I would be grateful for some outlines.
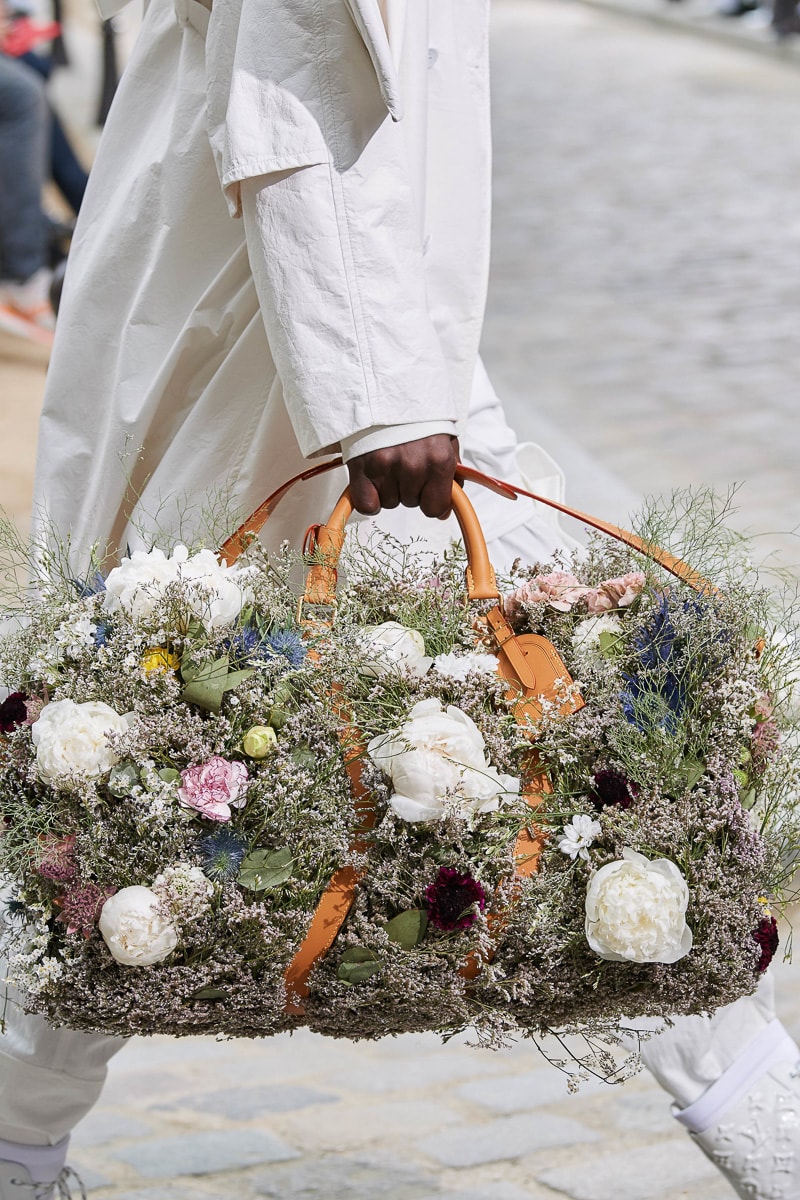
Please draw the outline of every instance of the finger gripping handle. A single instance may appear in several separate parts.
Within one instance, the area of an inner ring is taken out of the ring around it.
[[[336,598],[337,567],[344,541],[345,527],[354,510],[350,489],[345,488],[327,523],[311,529],[307,544],[315,560],[309,568],[303,600],[304,604],[333,606]],[[466,579],[468,599],[500,599],[495,574],[490,562],[485,539],[474,508],[459,484],[454,482],[452,490],[452,507],[460,527],[467,556]]]

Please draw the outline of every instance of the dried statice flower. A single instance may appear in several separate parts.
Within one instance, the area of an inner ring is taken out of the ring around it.
[[[425,900],[429,922],[435,927],[444,931],[467,929],[474,925],[478,918],[474,910],[475,904],[482,913],[486,904],[486,894],[482,885],[469,874],[450,867],[441,867],[435,880],[425,889]]]

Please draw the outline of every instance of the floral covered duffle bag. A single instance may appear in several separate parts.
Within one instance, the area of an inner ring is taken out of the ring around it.
[[[452,496],[464,543],[436,557],[418,546],[345,537],[350,495],[305,540],[305,587],[295,587],[299,557],[286,548],[268,556],[255,533],[290,485],[279,490],[217,553],[181,545],[131,553],[110,571],[77,581],[54,569],[19,601],[14,627],[0,639],[0,674],[10,693],[0,707],[0,788],[4,825],[0,854],[9,899],[3,933],[9,983],[26,1008],[59,1025],[107,1033],[268,1035],[301,1026],[342,1038],[371,1038],[408,1031],[473,1032],[486,1044],[575,1030],[612,1042],[632,1017],[709,1011],[753,990],[778,945],[776,917],[796,840],[797,764],[791,696],[795,649],[789,618],[757,580],[714,514],[700,521],[701,501],[646,515],[637,534],[583,518],[603,531],[588,547],[550,563],[519,564],[498,584],[475,512],[461,485],[468,478],[512,496],[522,491],[462,468]],[[677,546],[688,516],[697,564],[713,563],[718,586],[655,545],[653,530]]]

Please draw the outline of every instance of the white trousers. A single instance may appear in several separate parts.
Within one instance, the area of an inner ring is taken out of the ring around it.
[[[101,1092],[110,1058],[122,1048],[126,1039],[54,1029],[40,1018],[24,1014],[14,992],[9,988],[4,1031],[0,1036],[0,1140],[50,1146],[62,1140],[93,1106]],[[563,499],[563,475],[547,453],[531,443],[520,447],[485,373],[480,366],[475,388],[467,435],[461,447],[464,461],[494,476],[515,482],[556,499]],[[484,489],[474,488],[470,492],[489,542],[490,555],[497,568],[508,566],[518,556],[529,562],[546,560],[554,550],[571,541],[560,529],[552,510],[522,500],[513,504]],[[382,522],[402,535],[408,532],[410,510],[394,510]],[[426,521],[426,527],[441,537],[444,523]],[[448,531],[457,537],[458,529]]]

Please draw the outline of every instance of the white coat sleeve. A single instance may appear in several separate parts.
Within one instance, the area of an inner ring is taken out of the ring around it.
[[[458,418],[445,359],[427,308],[420,225],[410,182],[403,131],[388,110],[399,112],[395,85],[387,75],[388,43],[377,68],[345,0],[230,0],[214,6],[207,41],[208,98],[211,146],[232,214],[244,216],[248,252],[269,342],[298,441],[305,456],[327,453],[380,426],[383,446],[410,440],[403,430],[423,422],[454,432]]]

